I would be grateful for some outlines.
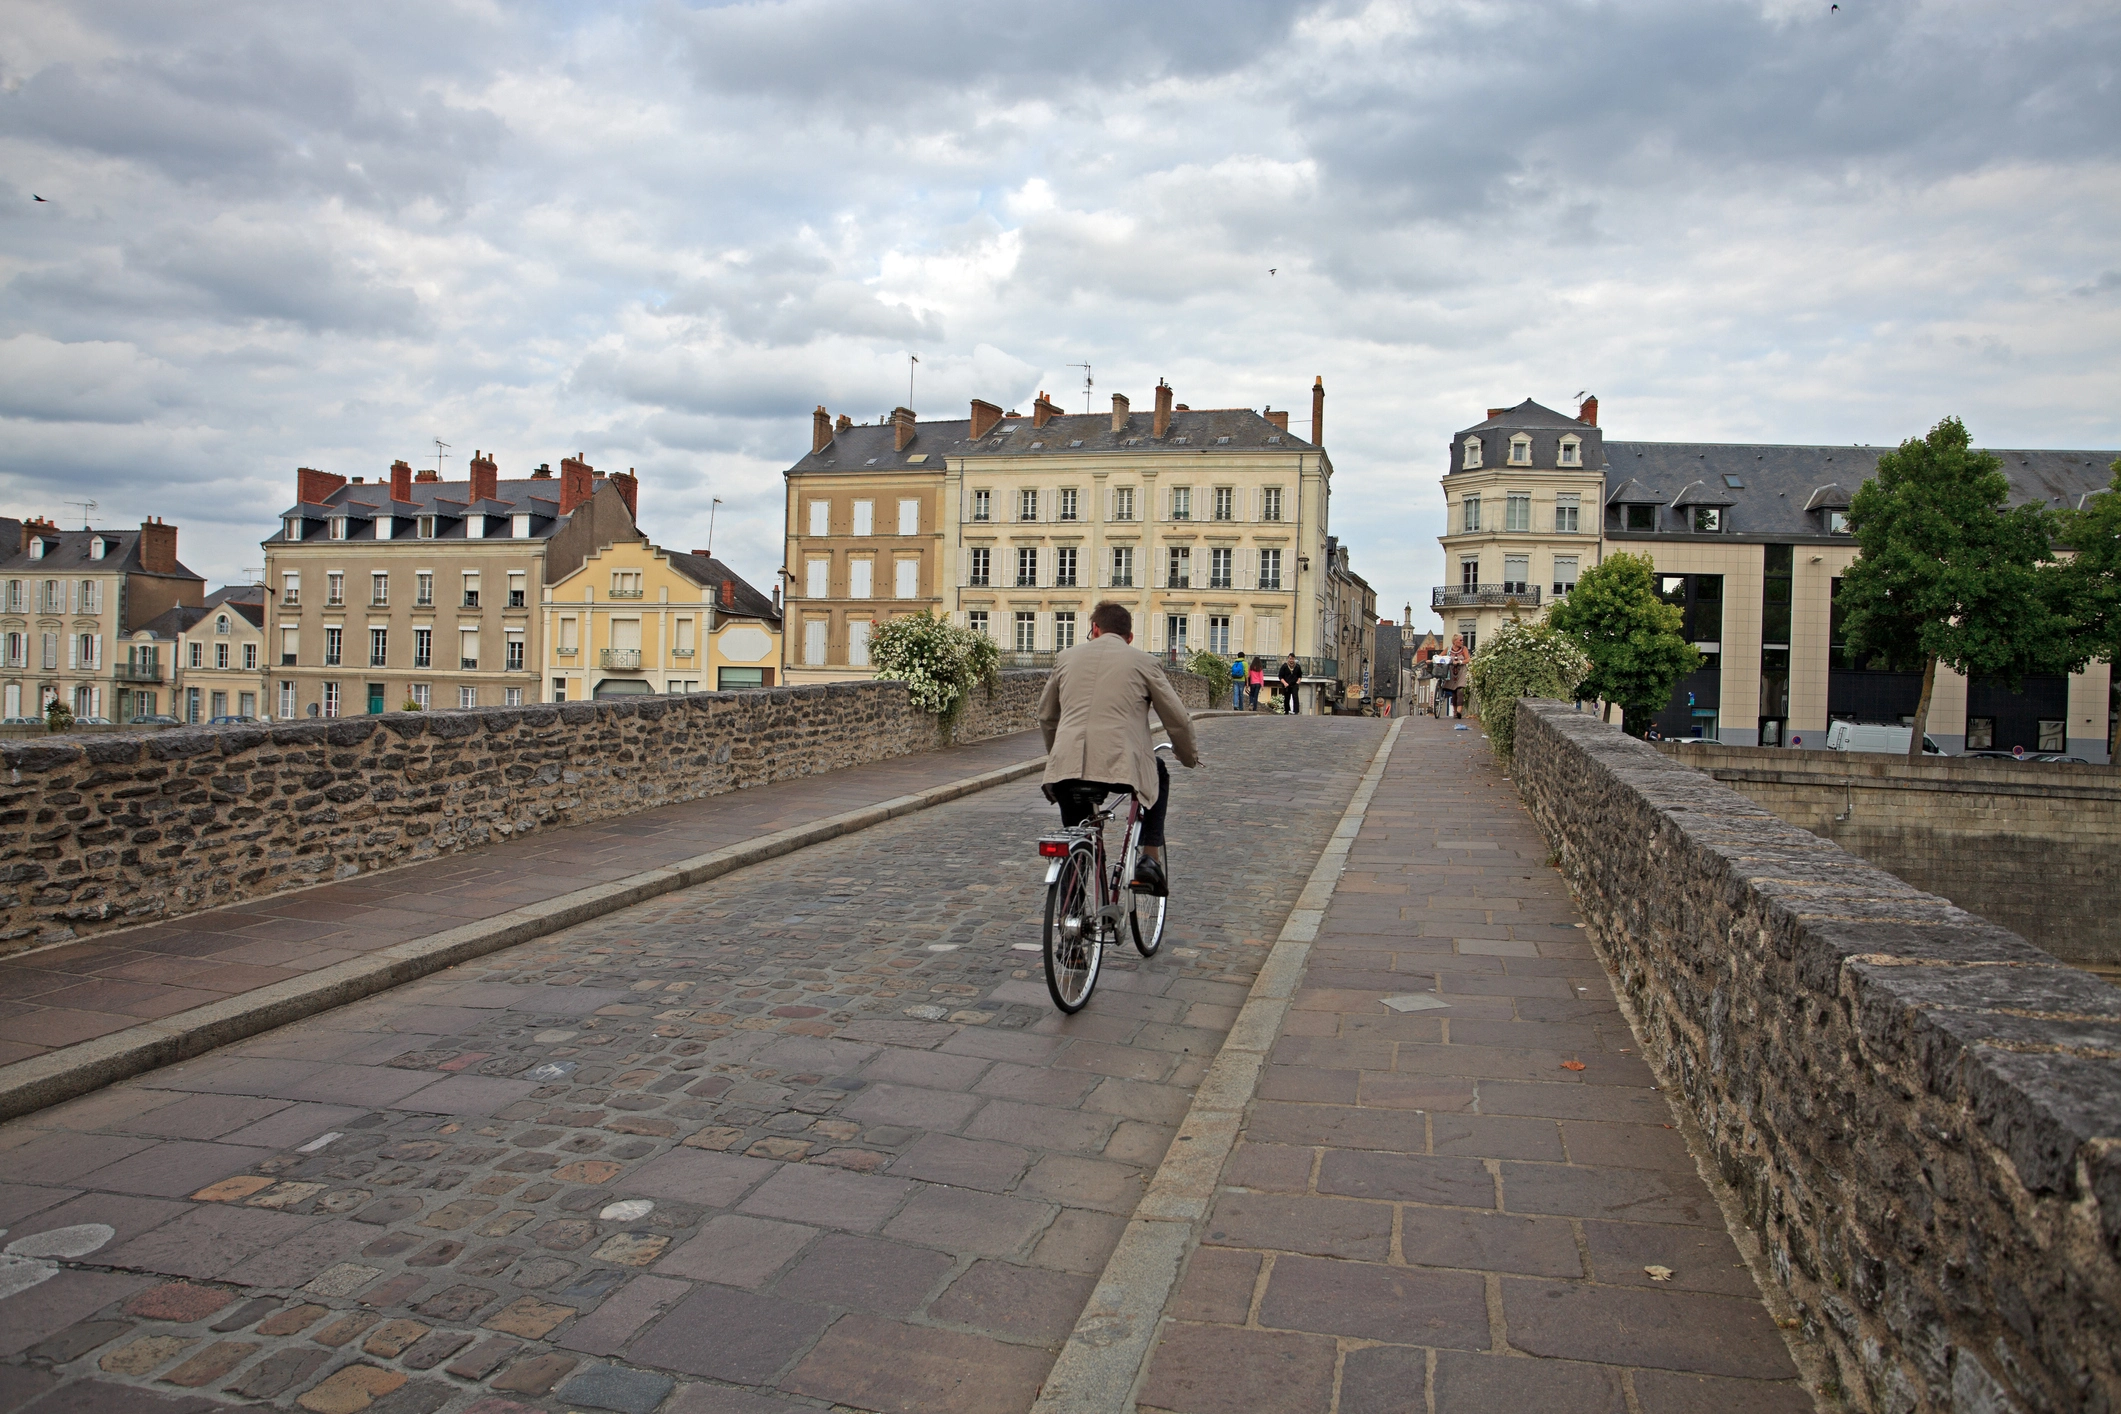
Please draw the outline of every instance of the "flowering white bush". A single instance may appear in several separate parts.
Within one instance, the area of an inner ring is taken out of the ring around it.
[[[999,671],[999,647],[984,634],[956,626],[925,611],[885,621],[874,630],[870,642],[871,657],[880,678],[906,682],[914,705],[938,716],[952,716],[975,682],[993,687]]]
[[[1507,766],[1514,750],[1515,700],[1526,696],[1569,701],[1591,670],[1591,661],[1576,641],[1544,621],[1508,621],[1483,643],[1468,665],[1468,679],[1474,693],[1481,722],[1496,756]]]

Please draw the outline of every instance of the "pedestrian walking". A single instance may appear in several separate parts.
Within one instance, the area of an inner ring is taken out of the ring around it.
[[[1297,688],[1303,677],[1303,673],[1296,657],[1291,653],[1286,657],[1277,674],[1277,679],[1281,686],[1283,697],[1283,710],[1285,714],[1297,714]]]
[[[1246,660],[1240,656],[1234,660],[1231,669],[1232,711],[1243,711],[1248,672]]]
[[[1247,683],[1249,699],[1249,708],[1253,713],[1258,711],[1265,678],[1264,668],[1256,656],[1249,666]]]

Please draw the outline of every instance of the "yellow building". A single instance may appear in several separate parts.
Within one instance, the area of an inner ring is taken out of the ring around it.
[[[657,693],[682,693],[776,686],[781,654],[781,619],[771,599],[706,554],[669,551],[644,540],[622,540],[602,545],[544,591],[541,640],[548,646],[543,670],[552,702]]]

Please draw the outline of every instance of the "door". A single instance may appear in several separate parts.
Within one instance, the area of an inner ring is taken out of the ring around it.
[[[368,714],[382,714],[385,709],[385,684],[376,682],[367,683]],[[216,699],[225,699],[225,694],[216,693]]]

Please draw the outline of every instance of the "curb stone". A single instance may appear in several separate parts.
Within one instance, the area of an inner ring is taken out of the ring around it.
[[[1046,760],[1041,756],[770,834],[620,879],[587,887],[235,996],[126,1028],[0,1068],[0,1121],[22,1116],[134,1076],[367,997],[455,965],[807,847],[1041,772]]]
[[[1124,1231],[1048,1377],[1030,1414],[1132,1414],[1138,1384],[1147,1370],[1164,1309],[1205,1219],[1265,1061],[1305,971],[1308,954],[1405,719],[1393,720],[1262,967],[1235,1024],[1199,1087],[1175,1138]]]

